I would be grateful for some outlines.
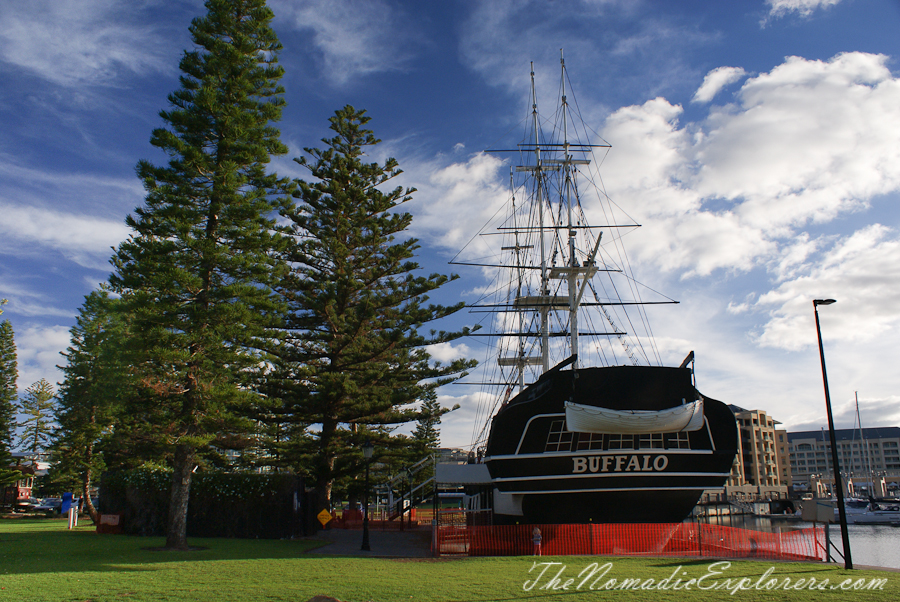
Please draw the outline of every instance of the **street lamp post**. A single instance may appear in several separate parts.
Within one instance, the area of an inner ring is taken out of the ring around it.
[[[842,539],[844,560],[846,569],[853,569],[852,562],[842,484],[838,450],[829,393],[822,340],[817,307],[821,305],[829,305],[835,303],[835,299],[818,299],[813,301],[823,379],[828,423],[831,446],[832,464],[834,476],[834,489],[837,495],[837,500]]]
[[[365,498],[364,509],[363,532],[363,537],[361,551],[371,551],[369,537],[369,481],[370,461],[373,455],[374,446],[370,440],[367,440],[362,447],[366,464],[365,485]]]

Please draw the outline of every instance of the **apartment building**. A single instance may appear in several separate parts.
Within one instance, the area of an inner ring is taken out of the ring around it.
[[[740,433],[738,453],[725,489],[727,496],[758,498],[786,498],[791,477],[789,459],[789,439],[786,431],[778,428],[779,423],[761,410],[748,410],[731,404],[729,408],[734,412]]]
[[[841,471],[844,476],[845,486],[853,488],[853,493],[881,495],[897,491],[900,483],[900,426],[861,429],[839,429],[835,431]],[[788,433],[790,471],[795,489],[806,490],[814,479],[823,480],[830,488],[834,481],[834,473],[832,466],[830,439],[826,429]],[[879,486],[883,479],[886,491],[881,491]]]

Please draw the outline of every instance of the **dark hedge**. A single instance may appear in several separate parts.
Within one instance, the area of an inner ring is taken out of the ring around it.
[[[302,479],[294,475],[274,474],[202,472],[193,474],[188,512],[187,531],[189,537],[214,537],[284,539],[306,534],[309,515]],[[101,479],[100,492],[100,513],[105,514],[121,514],[120,525],[123,533],[148,536],[164,536],[172,472],[160,469],[139,468],[130,470],[105,473]]]

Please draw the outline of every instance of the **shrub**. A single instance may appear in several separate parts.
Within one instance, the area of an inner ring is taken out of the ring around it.
[[[301,478],[294,475],[276,474],[203,472],[195,474],[192,479],[187,524],[187,536],[279,539],[303,535],[306,500]],[[172,473],[166,468],[141,468],[105,473],[101,479],[100,492],[100,512],[104,514],[121,514],[120,524],[123,533],[150,536],[164,535]]]

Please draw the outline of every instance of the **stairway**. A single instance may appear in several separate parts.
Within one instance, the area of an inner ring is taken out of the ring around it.
[[[402,473],[394,477],[378,488],[387,491],[389,504],[392,510],[388,520],[393,521],[406,515],[408,511],[417,506],[433,492],[434,476],[414,487],[410,492],[408,484],[412,477],[427,467],[436,463],[436,457],[428,455],[409,467]],[[404,484],[408,487],[405,491],[401,491],[399,497],[395,496],[394,491]]]

